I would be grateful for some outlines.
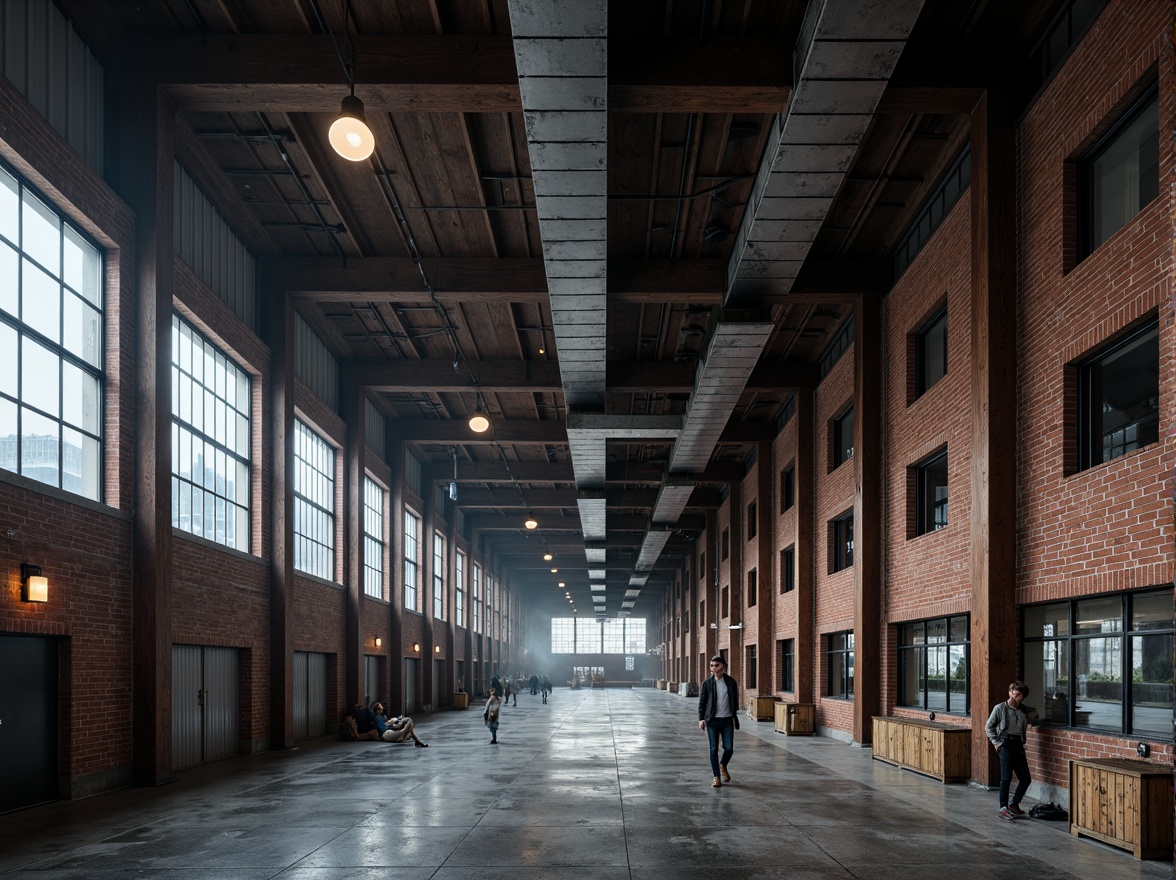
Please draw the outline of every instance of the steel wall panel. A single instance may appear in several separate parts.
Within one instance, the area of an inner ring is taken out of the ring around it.
[[[338,393],[339,379],[338,364],[328,348],[300,315],[295,315],[295,366],[298,377],[326,404],[335,412],[338,412]]]
[[[172,759],[173,769],[181,769],[199,764],[203,755],[202,730],[202,715],[200,703],[200,692],[203,686],[202,661],[202,651],[199,646],[175,645],[173,649],[172,690]]]
[[[306,652],[295,652],[293,666],[293,737],[295,741],[308,739],[309,733],[308,693],[307,682],[308,676],[309,656]]]
[[[384,416],[374,405],[371,400],[365,397],[366,421],[366,442],[368,449],[374,453],[382,460],[386,454],[386,421]]]
[[[308,738],[325,735],[327,731],[327,655],[322,653],[310,653],[308,657],[307,689],[308,693]]]
[[[204,761],[211,761],[233,756],[239,753],[238,655],[236,648],[206,647],[204,651]]]

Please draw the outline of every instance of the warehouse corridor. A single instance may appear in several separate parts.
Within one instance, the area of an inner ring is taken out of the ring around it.
[[[730,785],[712,790],[703,734],[696,729],[696,701],[650,689],[559,690],[547,705],[525,692],[503,712],[499,746],[491,746],[478,708],[420,717],[418,731],[431,748],[322,738],[294,750],[237,758],[181,773],[175,783],[154,789],[128,789],[80,801],[56,803],[0,817],[0,876],[63,880],[150,877],[171,880],[317,880],[341,876],[387,880],[558,877],[562,880],[804,878],[909,878],[1082,880],[1171,877],[1171,864],[1136,862],[1126,853],[1068,835],[1064,823],[998,820],[995,793],[938,782],[870,760],[870,752],[823,737],[784,737],[769,724],[741,718]]]

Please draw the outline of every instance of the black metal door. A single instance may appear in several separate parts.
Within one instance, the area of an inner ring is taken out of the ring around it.
[[[57,799],[58,709],[58,645],[56,639],[49,638],[1,635],[0,640],[0,778],[5,782],[0,787],[0,812],[11,810]]]

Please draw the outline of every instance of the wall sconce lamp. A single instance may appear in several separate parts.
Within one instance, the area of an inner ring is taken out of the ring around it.
[[[381,637],[376,636],[374,640],[374,644],[376,648],[382,647],[382,641]]]
[[[434,653],[439,655],[440,651],[440,646],[435,644],[434,649]]]
[[[420,648],[420,647],[419,643],[414,643],[413,646],[413,651],[415,652],[419,652]]]
[[[22,584],[22,601],[29,603],[46,603],[48,599],[48,582],[47,577],[43,576],[41,567],[26,563],[21,563],[20,572]]]

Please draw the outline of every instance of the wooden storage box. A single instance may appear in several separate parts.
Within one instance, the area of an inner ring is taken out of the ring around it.
[[[659,689],[665,690],[668,682],[664,679],[656,679],[656,687]]]
[[[779,702],[774,705],[775,723],[774,727],[775,731],[787,735],[813,735],[815,731],[816,704]]]
[[[1076,836],[1087,836],[1132,852],[1136,859],[1171,859],[1173,854],[1173,798],[1171,765],[1121,758],[1070,760],[1070,832]]]
[[[468,708],[469,702],[469,695],[464,692],[458,692],[453,695],[453,708],[456,710],[463,710]]]
[[[874,716],[872,728],[872,742],[873,758],[931,776],[943,782],[969,780],[971,773],[971,729],[937,722],[894,717]]]
[[[774,707],[776,700],[774,696],[768,696],[754,695],[749,698],[748,712],[748,716],[757,721],[769,721],[773,720],[774,714]]]
[[[678,682],[670,680],[666,684],[666,689],[672,693],[677,694],[678,690]]]

